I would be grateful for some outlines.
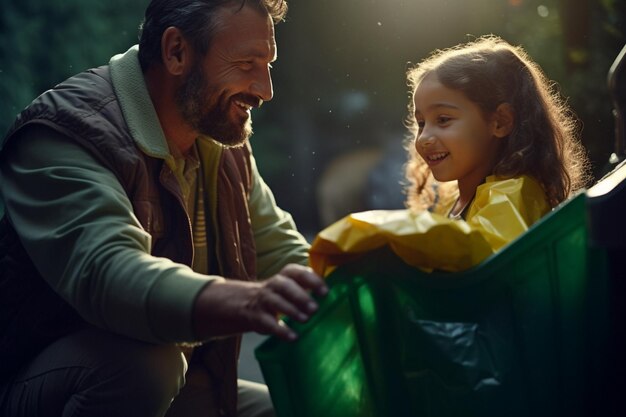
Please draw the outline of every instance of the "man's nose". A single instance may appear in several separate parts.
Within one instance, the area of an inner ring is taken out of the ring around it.
[[[262,100],[267,101],[271,100],[273,96],[273,87],[271,75],[269,66],[258,71],[254,80],[251,86],[251,92]]]

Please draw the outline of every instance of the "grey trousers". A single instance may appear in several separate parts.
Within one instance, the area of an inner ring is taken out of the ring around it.
[[[192,367],[188,369],[184,356],[177,347],[154,345],[91,328],[83,330],[60,339],[45,349],[10,382],[0,384],[0,415],[4,417],[63,417],[96,416],[109,417],[217,417],[221,414],[215,409],[213,395],[207,374],[203,369]],[[266,386],[239,379],[238,417],[273,417],[274,413]]]

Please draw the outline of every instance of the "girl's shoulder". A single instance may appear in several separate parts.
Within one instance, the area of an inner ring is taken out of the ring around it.
[[[525,175],[508,178],[503,178],[495,176],[488,176],[483,184],[482,184],[477,188],[476,195],[496,191],[499,193],[510,194],[516,194],[520,193],[531,194],[536,194],[539,198],[547,200],[547,197],[540,183],[533,177]]]
[[[493,176],[487,177],[486,181],[477,188],[475,198],[470,210],[473,214],[489,205],[505,203],[515,207],[519,210],[525,211],[530,210],[540,217],[550,211],[550,207],[547,196],[541,184],[533,177],[525,175],[509,178],[501,178]]]

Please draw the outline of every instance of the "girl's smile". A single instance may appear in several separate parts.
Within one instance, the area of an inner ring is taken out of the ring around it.
[[[427,154],[423,156],[427,164],[431,167],[432,167],[440,163],[446,158],[449,156],[449,152],[437,152],[435,153]]]

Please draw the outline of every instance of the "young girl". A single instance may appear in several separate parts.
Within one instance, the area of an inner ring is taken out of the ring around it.
[[[588,162],[576,134],[576,119],[539,67],[520,47],[514,47],[497,37],[490,36],[445,50],[438,51],[407,72],[411,95],[407,123],[412,136],[406,173],[410,183],[407,190],[409,211],[372,211],[350,215],[321,232],[313,243],[310,253],[311,266],[321,275],[362,253],[387,244],[408,263],[426,270],[437,269],[453,271],[467,268],[480,262],[515,238],[541,217],[586,183]]]

